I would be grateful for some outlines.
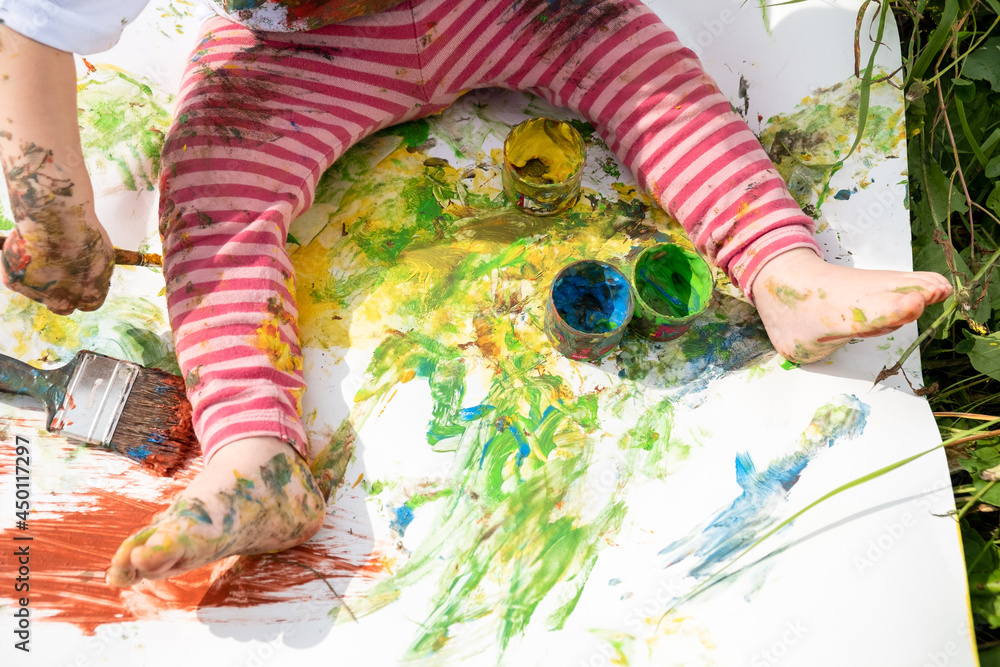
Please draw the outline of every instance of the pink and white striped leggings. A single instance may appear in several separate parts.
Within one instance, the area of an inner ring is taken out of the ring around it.
[[[188,383],[197,430],[206,460],[222,445],[251,435],[280,437],[309,457],[299,402],[304,388],[296,319],[292,265],[284,249],[289,222],[310,206],[319,176],[355,142],[382,128],[437,112],[470,89],[495,86],[530,92],[583,115],[662,207],[683,224],[696,246],[745,290],[765,260],[794,247],[813,247],[812,220],[801,212],[755,138],[696,60],[651,10],[634,0],[410,0],[384,12],[304,33],[260,33],[220,18],[209,20],[185,74],[175,120],[164,147],[161,187],[161,216],[169,310],[179,361]]]

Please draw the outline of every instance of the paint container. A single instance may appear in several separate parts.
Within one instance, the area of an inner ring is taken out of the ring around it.
[[[609,264],[594,260],[583,260],[567,265],[557,275],[551,285],[545,319],[545,332],[559,353],[575,360],[596,361],[607,354],[619,343],[633,315],[634,300],[627,276]]]
[[[714,289],[714,278],[710,266],[697,253],[674,244],[664,243],[646,249],[640,253],[633,267],[632,282],[635,293],[635,313],[630,326],[637,334],[655,341],[666,341],[679,337],[690,328],[692,322],[706,310]]]
[[[502,171],[503,186],[508,200],[527,213],[540,216],[554,215],[572,207],[580,197],[580,189],[586,155],[586,146],[580,134],[569,123],[546,118],[535,118],[521,123],[510,132],[504,143],[504,163]]]

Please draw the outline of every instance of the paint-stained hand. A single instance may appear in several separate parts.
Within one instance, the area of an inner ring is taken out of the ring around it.
[[[50,236],[37,232],[24,236],[16,230],[7,239],[0,257],[0,271],[4,285],[42,304],[58,315],[70,315],[74,310],[91,311],[98,309],[103,303],[108,291],[114,264],[114,250],[104,230],[98,226],[75,230],[79,233],[71,240],[67,233]]]
[[[67,315],[76,310],[93,311],[101,306],[107,294],[114,265],[114,249],[106,232],[96,217],[89,197],[81,200],[71,177],[71,171],[63,168],[53,160],[53,152],[33,143],[23,143],[14,157],[2,156],[11,205],[17,228],[8,238],[0,255],[0,274],[4,285],[44,305],[56,314]],[[90,192],[89,180],[85,191]]]

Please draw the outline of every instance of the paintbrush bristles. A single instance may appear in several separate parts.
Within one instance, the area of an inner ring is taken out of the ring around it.
[[[184,381],[180,377],[155,369],[142,368],[136,378],[122,411],[110,444],[110,449],[123,454],[162,475],[170,475],[190,459],[196,456],[199,450],[192,423],[191,406],[186,397]]]

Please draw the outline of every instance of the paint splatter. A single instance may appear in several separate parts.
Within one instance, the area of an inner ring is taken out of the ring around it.
[[[858,122],[857,113],[861,81],[853,78],[830,87],[817,90],[803,100],[797,111],[772,117],[759,138],[800,205],[818,216],[827,197],[831,195],[830,180],[841,168],[814,168],[809,164],[832,164],[846,157],[855,140]],[[887,81],[872,86],[865,136],[859,148],[861,167],[849,176],[855,184],[868,182],[867,171],[874,164],[896,156],[899,147],[905,139],[905,125],[900,91]],[[850,198],[851,190],[841,190],[832,195],[838,199]],[[880,72],[875,76],[884,76],[889,72]]]
[[[690,561],[688,575],[695,577],[707,576],[748,547],[762,534],[777,523],[778,506],[783,503],[807,467],[826,450],[841,442],[859,437],[864,430],[871,409],[854,396],[844,395],[817,410],[793,451],[772,461],[759,470],[748,453],[740,453],[735,460],[736,482],[744,492],[727,508],[721,511],[692,534],[673,543],[660,552],[669,568]]]
[[[170,108],[171,98],[153,87],[152,82],[144,82],[124,71],[105,65],[78,86],[78,98],[81,138],[91,173],[101,173],[109,168],[117,171],[126,190],[153,190],[156,185],[164,136],[171,122]]]

